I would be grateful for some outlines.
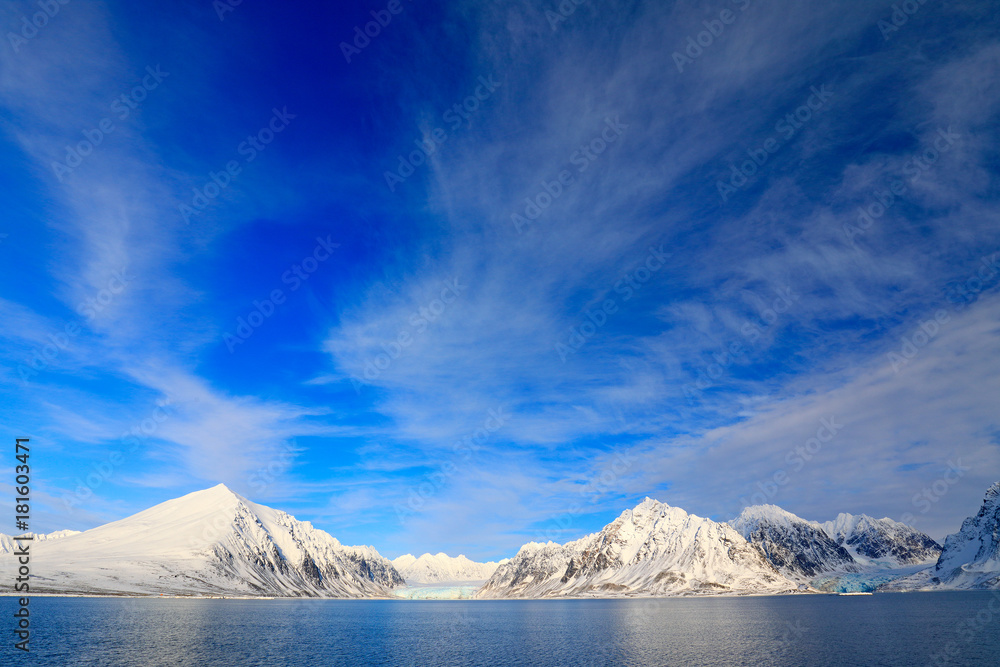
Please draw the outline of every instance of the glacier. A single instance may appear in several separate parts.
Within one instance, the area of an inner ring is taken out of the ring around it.
[[[407,583],[394,591],[394,596],[409,599],[469,599],[489,578],[499,565],[506,563],[509,559],[504,559],[498,562],[475,562],[460,553],[456,558],[441,552],[435,554],[426,553],[417,558],[410,553],[398,557],[391,562]]]

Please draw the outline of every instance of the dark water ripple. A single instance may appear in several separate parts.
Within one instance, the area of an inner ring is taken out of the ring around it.
[[[440,601],[228,600],[31,598],[32,650],[28,659],[6,639],[0,664],[120,667],[245,665],[250,666],[374,665],[453,666],[587,665],[740,666],[746,665],[805,666],[846,665],[899,667],[917,665],[1000,665],[1000,593],[957,592],[898,594],[849,597],[825,596],[640,600]],[[5,636],[10,637],[16,599],[4,598]]]

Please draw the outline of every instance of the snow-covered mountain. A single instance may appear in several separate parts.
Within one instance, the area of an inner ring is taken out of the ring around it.
[[[404,583],[394,567],[372,547],[347,547],[325,532],[282,512],[249,501],[220,485],[160,504],[127,518],[77,534],[31,544],[31,592],[139,594],[364,597],[391,595],[392,588]],[[10,582],[17,562],[10,554],[0,557],[0,566]]]
[[[15,537],[28,536],[33,537],[32,543],[62,538],[77,534],[81,531],[67,530],[61,530],[46,534],[38,534],[30,532],[15,536],[0,533],[0,554],[12,552],[17,548],[14,542]]]
[[[482,583],[489,579],[499,565],[507,562],[508,558],[498,562],[481,563],[473,561],[462,555],[451,557],[442,552],[435,555],[426,553],[418,558],[410,554],[403,555],[393,560],[392,564],[408,584],[469,583]]]
[[[640,505],[625,512],[599,532],[565,544],[531,542],[523,546],[516,556],[498,568],[476,595],[481,598],[522,597],[775,593],[797,590],[797,584],[782,575],[731,526],[689,514],[683,510],[646,498]]]
[[[835,520],[817,524],[834,540],[849,551],[858,562],[866,566],[900,567],[935,562],[941,552],[941,546],[925,534],[907,525],[888,518],[876,519],[866,515],[855,515],[840,513]]]
[[[526,543],[513,559],[480,564],[461,556],[407,554],[390,563],[371,547],[346,547],[330,535],[279,510],[256,504],[220,485],[166,502],[122,520],[84,532],[68,531],[36,535],[30,543],[33,593],[379,597],[404,596],[412,598],[497,597],[597,597],[717,594],[777,594],[811,588],[833,591],[1000,587],[1000,485],[999,481],[987,491],[980,513],[965,520],[959,532],[948,537],[942,550],[930,537],[892,520],[842,514],[828,523],[809,522],[773,505],[750,507],[729,523],[714,522],[648,498],[598,532],[568,543]],[[14,578],[17,565],[13,536],[0,534],[0,577]]]
[[[851,554],[836,542],[821,528],[793,514],[773,505],[760,505],[745,508],[737,518],[729,522],[746,540],[756,547],[767,560],[781,573],[800,582],[807,582],[820,574],[832,572],[854,572],[860,569]]]
[[[942,551],[934,569],[934,577],[931,581],[947,587],[962,588],[1000,588],[1000,480],[987,489],[979,514],[966,518],[958,532],[947,537]]]

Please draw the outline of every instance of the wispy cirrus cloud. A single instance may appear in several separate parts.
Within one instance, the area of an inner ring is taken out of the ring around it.
[[[675,44],[700,23],[701,13],[683,8],[635,3],[627,20],[617,14],[615,36],[602,32],[610,20],[595,9],[562,25],[554,35],[525,24],[531,13],[486,9],[480,15],[484,45],[479,66],[504,76],[504,92],[475,133],[433,155],[427,198],[452,232],[434,240],[436,260],[384,281],[393,299],[369,299],[342,314],[326,345],[343,380],[376,354],[421,300],[420,291],[438,275],[471,275],[459,318],[442,318],[410,356],[402,357],[373,382],[375,410],[389,418],[397,436],[434,446],[494,399],[511,405],[511,440],[536,446],[535,482],[550,489],[545,445],[587,440],[592,452],[670,432],[683,435],[685,457],[665,459],[690,472],[689,504],[730,474],[695,462],[713,460],[698,443],[714,442],[717,428],[743,430],[747,419],[773,420],[775,430],[793,428],[782,409],[853,382],[851,368],[872,363],[886,342],[945,297],[946,287],[1000,241],[985,212],[997,209],[981,189],[993,179],[983,135],[997,132],[992,84],[973,74],[981,102],[960,104],[960,113],[944,112],[965,72],[996,70],[994,47],[976,26],[956,30],[931,58],[914,57],[919,32],[891,44],[873,40],[879,7],[851,10],[756,6],[682,76],[663,66]],[[809,123],[802,123],[745,190],[728,203],[719,201],[715,184],[754,147],[822,83],[835,93]],[[843,229],[891,178],[907,179],[905,200],[853,245]],[[899,405],[878,393],[858,442],[887,437],[899,414],[915,419],[912,436],[931,425],[918,417],[925,404]],[[617,298],[623,308],[565,364],[553,349],[607,297]],[[653,244],[673,253],[667,267],[627,301],[615,288]],[[510,218],[563,169],[575,179],[521,234]],[[623,137],[578,173],[571,159],[610,116],[629,124]],[[842,463],[821,468],[829,487],[857,488],[850,464],[861,452],[844,449]],[[961,137],[913,179],[913,160],[932,148],[943,130]],[[885,455],[888,466],[928,456],[945,438],[912,451],[901,443]],[[870,505],[898,507],[900,495],[871,479]],[[722,369],[693,403],[683,390],[715,365]],[[761,456],[770,446],[764,438],[745,445],[749,456]],[[795,295],[783,313],[767,312],[782,293]],[[669,483],[644,475],[631,493]],[[913,372],[919,386],[936,371],[924,365]],[[520,57],[534,62],[530,70],[509,66]],[[980,452],[974,438],[955,450]],[[954,11],[973,16],[982,8],[967,6]],[[989,345],[990,328],[974,330]],[[427,523],[447,521],[444,508]],[[945,518],[926,529],[946,530]]]
[[[39,484],[54,498],[86,496],[87,502],[59,520],[63,525],[121,509],[101,499],[114,486],[207,486],[222,480],[244,489],[253,470],[270,462],[276,445],[298,435],[315,433],[318,427],[303,422],[322,411],[221,389],[198,374],[196,359],[218,336],[217,324],[190,312],[190,304],[203,299],[204,290],[176,269],[212,232],[187,233],[178,214],[174,183],[186,177],[165,163],[171,148],[148,140],[159,107],[175,105],[181,89],[202,86],[201,80],[178,81],[172,66],[138,61],[116,37],[117,19],[109,7],[84,3],[65,8],[63,15],[20,52],[3,49],[0,99],[10,114],[3,128],[34,180],[35,196],[44,203],[30,232],[19,234],[18,245],[45,247],[32,263],[32,276],[52,297],[31,301],[31,293],[8,289],[4,302],[8,391],[20,394],[10,426],[34,424],[30,434],[46,449],[59,449],[66,440],[89,443],[79,455],[69,454],[70,468]],[[168,416],[150,434],[139,431],[141,447],[130,446],[136,428],[162,405],[170,405]],[[124,272],[129,276],[123,283],[108,283]],[[119,461],[112,472],[104,472],[108,460]],[[66,512],[58,502],[51,511]],[[148,472],[157,468],[159,482]]]
[[[543,9],[526,3],[431,6],[406,13],[355,62],[332,65],[324,27],[348,35],[355,25],[323,6],[244,7],[220,23],[211,8],[157,11],[154,27],[112,6],[72,4],[20,53],[2,52],[0,99],[9,113],[3,126],[25,223],[0,248],[34,276],[32,287],[3,291],[4,360],[15,366],[69,322],[81,330],[27,389],[5,370],[12,428],[29,428],[70,454],[50,493],[105,460],[128,432],[167,400],[173,410],[77,519],[114,515],[219,479],[323,522],[339,537],[401,551],[461,550],[471,556],[502,557],[547,529],[565,539],[593,530],[644,494],[721,518],[832,415],[850,417],[817,466],[804,467],[782,491],[789,509],[820,519],[842,510],[899,513],[950,455],[995,467],[994,423],[986,399],[992,387],[995,283],[982,284],[968,310],[955,310],[961,286],[1000,245],[995,219],[998,47],[990,2],[927,6],[888,41],[877,28],[886,7],[723,1],[718,3],[598,2],[582,5],[554,27]],[[266,121],[276,105],[298,115],[189,225],[179,211]],[[392,193],[383,174],[473,92],[482,76],[499,85]],[[158,65],[167,74],[62,183],[52,167]],[[950,324],[897,375],[884,357],[940,307],[953,314]],[[960,518],[984,481],[977,471],[919,520],[937,537]],[[219,341],[224,332],[277,287],[290,297],[231,355]],[[293,295],[282,273],[306,254],[319,231],[342,245]],[[680,72],[673,56],[726,7],[738,17]],[[581,493],[623,451],[640,459],[577,512]],[[506,422],[458,467],[454,447],[480,429],[490,410],[503,410]],[[79,312],[125,265],[134,278],[93,318]],[[456,466],[402,523],[395,508],[449,462]],[[722,199],[718,187],[774,138],[781,139],[731,196]],[[247,480],[280,458],[279,474],[261,492]],[[875,202],[886,208],[861,232],[848,231]],[[819,107],[807,108],[817,89],[831,91]],[[882,203],[896,180],[904,190]]]

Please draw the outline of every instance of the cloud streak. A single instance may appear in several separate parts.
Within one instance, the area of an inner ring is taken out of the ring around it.
[[[0,87],[10,171],[24,191],[23,226],[0,246],[36,278],[33,288],[2,293],[4,360],[16,367],[71,322],[80,330],[29,386],[14,391],[17,372],[3,371],[11,423],[70,455],[48,492],[71,492],[78,476],[123,446],[122,437],[167,401],[172,410],[76,519],[80,524],[220,480],[322,523],[344,541],[372,542],[390,552],[459,550],[473,557],[503,557],[545,531],[566,539],[596,528],[645,495],[723,519],[782,470],[789,476],[772,500],[804,516],[825,520],[842,511],[915,516],[916,526],[938,537],[956,526],[996,465],[996,426],[987,397],[996,395],[996,282],[976,275],[1000,249],[995,164],[1000,56],[989,2],[926,6],[887,41],[878,29],[887,8],[726,0],[717,3],[591,2],[555,19],[529,3],[411,7],[348,63],[316,25],[350,36],[356,24],[312,6],[309,25],[288,22],[296,12],[246,6],[225,18],[163,10],[154,27],[110,7],[73,3],[18,52],[3,51]],[[234,348],[221,341],[319,237],[340,244],[336,253]],[[179,213],[273,112],[287,107],[296,120],[187,223]],[[974,469],[924,513],[911,500],[956,457]],[[107,118],[115,125],[61,182],[51,167]],[[508,416],[468,459],[455,463],[455,447],[480,429],[491,409]],[[890,362],[942,308],[949,317],[905,365]],[[81,313],[125,266],[132,279],[92,317]],[[394,509],[436,473],[434,489],[402,523]],[[414,170],[387,189],[385,172],[402,154]],[[624,455],[637,459],[596,492],[588,491]],[[821,445],[800,468],[788,456],[813,438]],[[280,459],[274,479],[258,490],[250,480]],[[468,117],[434,139],[457,103]],[[822,419],[844,424],[829,441],[817,440]],[[131,113],[121,119],[112,104],[124,94]],[[414,166],[411,150],[435,141]],[[128,37],[148,28],[148,44]]]

